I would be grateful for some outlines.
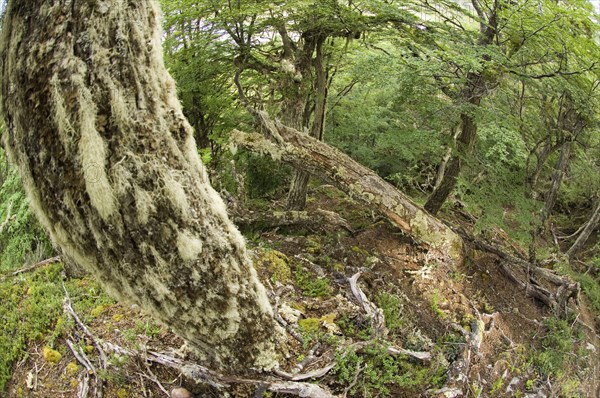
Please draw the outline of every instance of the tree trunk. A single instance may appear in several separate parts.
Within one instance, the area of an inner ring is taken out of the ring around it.
[[[323,134],[327,93],[327,78],[325,69],[323,63],[324,56],[323,49],[325,38],[320,36],[315,39],[315,49],[316,53],[315,58],[312,63],[316,76],[315,84],[314,115],[313,122],[309,134],[313,137],[322,140]],[[310,175],[303,170],[297,169],[294,174],[288,195],[286,208],[289,210],[296,211],[301,211],[305,209]],[[296,128],[295,124],[287,124],[290,126]],[[308,126],[308,119],[306,122],[303,127]],[[312,58],[312,49],[310,56]]]
[[[463,250],[462,239],[443,223],[423,210],[409,198],[369,169],[359,164],[337,149],[293,129],[272,121],[262,111],[256,115],[267,130],[269,139],[257,134],[248,134],[235,130],[230,137],[231,142],[244,147],[254,152],[271,155],[275,159],[284,161],[334,185],[354,198],[359,200],[377,210],[395,225],[418,241],[424,243],[450,261],[462,262]]]
[[[546,228],[546,222],[550,216],[556,200],[561,183],[569,163],[570,155],[572,144],[572,140],[567,140],[562,144],[560,155],[552,177],[551,186],[547,193],[543,210],[542,209],[541,222],[543,228]]]
[[[600,223],[600,200],[599,200],[593,213],[591,217],[585,225],[583,230],[578,237],[573,245],[569,249],[566,254],[569,259],[573,259],[576,254],[581,250],[589,238],[592,233]]]
[[[457,149],[447,162],[442,164],[440,167],[444,167],[443,176],[437,187],[432,193],[428,199],[424,207],[428,211],[433,215],[437,214],[456,185],[457,179],[461,170],[461,158],[469,154],[472,150],[477,134],[477,126],[471,115],[465,114],[461,115],[462,124],[461,131],[457,139]]]
[[[32,207],[53,241],[74,261],[92,273],[113,296],[134,301],[157,319],[168,325],[202,355],[211,366],[235,370],[251,368],[263,369],[275,366],[275,325],[271,306],[247,254],[242,236],[228,218],[222,200],[210,186],[204,167],[198,157],[191,127],[183,116],[174,85],[163,64],[158,7],[150,0],[60,1],[9,1],[3,23],[0,59],[3,110],[8,131],[2,138],[11,159],[18,167]]]

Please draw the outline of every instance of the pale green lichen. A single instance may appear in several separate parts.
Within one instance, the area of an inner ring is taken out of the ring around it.
[[[179,210],[184,217],[188,216],[190,212],[190,208],[186,193],[183,187],[171,174],[167,174],[164,179],[165,187],[165,193],[167,197],[171,202],[175,208],[175,209]]]
[[[197,259],[202,252],[203,248],[203,244],[201,240],[188,231],[178,232],[177,241],[177,247],[179,255],[183,261],[192,261]]]
[[[137,216],[138,221],[142,226],[148,223],[150,215],[156,211],[156,208],[153,203],[150,193],[138,187],[135,190],[135,200]]]

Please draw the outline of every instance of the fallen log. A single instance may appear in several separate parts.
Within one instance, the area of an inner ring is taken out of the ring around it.
[[[361,165],[340,151],[327,144],[310,137],[269,118],[264,112],[256,112],[255,116],[265,131],[264,135],[253,133],[245,133],[235,129],[229,138],[234,151],[240,146],[256,153],[270,156],[276,160],[281,160],[335,186],[353,198],[362,202],[381,213],[393,224],[412,237],[418,242],[439,253],[444,260],[460,263],[463,259],[463,239],[437,218],[431,215],[396,188],[384,180],[371,170]]]

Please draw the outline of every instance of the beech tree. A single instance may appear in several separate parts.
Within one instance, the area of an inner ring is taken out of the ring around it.
[[[242,236],[228,218],[223,202],[209,184],[205,170],[198,157],[192,129],[184,117],[176,96],[174,83],[163,65],[158,7],[153,0],[130,2],[118,0],[77,2],[67,1],[32,0],[28,1],[9,1],[4,18],[0,59],[3,109],[7,131],[2,140],[12,162],[18,167],[33,210],[52,239],[65,255],[92,273],[112,295],[132,301],[169,326],[214,367],[238,370],[249,367],[260,369],[272,368],[276,364],[275,347],[276,329],[270,304],[248,256]]]

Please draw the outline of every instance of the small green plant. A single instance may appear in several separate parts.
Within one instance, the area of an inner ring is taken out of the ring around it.
[[[405,321],[402,316],[402,301],[398,296],[387,293],[382,293],[377,298],[377,305],[383,310],[385,319],[386,326],[392,334],[398,334],[403,328]]]
[[[53,347],[58,339],[71,328],[73,324],[71,320],[65,317],[63,309],[64,292],[62,286],[62,264],[52,264],[27,273],[12,277],[0,282],[0,320],[0,388],[2,392],[11,376],[12,367],[15,361],[19,361],[27,355],[27,348],[31,342],[37,341],[41,346]],[[75,280],[65,281],[66,288],[70,295],[74,310],[79,314],[89,314],[90,310],[104,303],[113,302],[99,288],[96,282],[88,280]]]
[[[503,386],[503,381],[502,377],[498,377],[500,378],[496,379],[491,388],[489,394],[492,395],[500,391]]]
[[[548,330],[542,341],[542,350],[535,354],[533,361],[539,370],[543,375],[550,376],[559,377],[563,374],[573,352],[575,335],[573,330],[567,321],[553,318],[549,318],[545,323]]]
[[[431,309],[436,315],[442,319],[446,319],[447,315],[439,306],[440,304],[443,300],[439,293],[440,292],[436,290],[433,294],[430,300]]]
[[[350,393],[359,396],[368,398],[372,397],[387,396],[391,393],[392,389],[396,394],[400,392],[409,393],[439,387],[445,382],[444,369],[435,366],[427,367],[415,364],[401,357],[394,357],[387,353],[386,347],[378,344],[374,344],[365,348],[360,354],[354,351],[338,354],[336,366],[333,371],[341,385],[345,386],[354,385],[350,389]]]
[[[304,295],[311,297],[323,297],[331,295],[332,290],[329,279],[324,277],[320,278],[316,277],[300,267],[297,267],[295,273],[295,279],[297,287],[301,290]]]

